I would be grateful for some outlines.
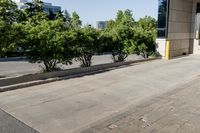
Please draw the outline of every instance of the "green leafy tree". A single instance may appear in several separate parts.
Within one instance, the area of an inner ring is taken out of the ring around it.
[[[11,51],[14,51],[16,47],[13,43],[13,41],[15,38],[14,34],[13,33],[12,25],[6,25],[8,24],[4,21],[0,20],[0,57],[3,57],[7,55],[5,54]]]
[[[27,12],[27,17],[31,17],[30,18],[35,15],[39,12],[43,12],[44,8],[44,4],[43,1],[39,0],[32,0],[31,2],[27,2],[26,4],[27,8],[25,10],[26,14]]]
[[[50,71],[58,70],[58,66],[56,66],[60,63],[70,64],[73,57],[73,48],[71,48],[71,45],[73,45],[72,40],[75,39],[72,33],[68,31],[65,31],[63,25],[63,21],[61,20],[56,20],[52,21],[43,20],[40,24],[34,25],[30,23],[26,23],[26,30],[28,33],[26,37],[27,41],[22,47],[26,50],[28,50],[27,55],[27,57],[31,63],[43,63],[45,68],[45,71],[49,72]]]
[[[78,49],[77,47],[78,51],[78,56],[79,54],[78,60],[82,61],[81,62],[81,66],[83,67],[87,67],[91,66],[92,62],[92,58],[95,53],[97,53],[100,46],[98,45],[100,44],[99,41],[99,34],[97,30],[89,26],[87,26],[83,28],[78,30],[77,32],[78,34],[77,39]]]
[[[115,20],[116,24],[121,24],[124,18],[124,12],[120,10],[117,12],[116,19]]]
[[[0,3],[0,56],[6,56],[6,53],[17,50],[16,49],[15,40],[17,40],[16,36],[16,32],[14,28],[13,24],[19,21],[20,19],[20,12],[17,8],[17,5],[11,0],[1,0]]]
[[[72,28],[75,29],[81,28],[82,22],[80,19],[79,15],[75,12],[72,13],[71,24]]]
[[[111,45],[113,42],[111,34],[108,33],[108,32],[101,30],[103,31],[99,31],[100,33],[99,38],[99,42],[100,44],[99,53],[103,54],[101,53],[110,53],[112,51],[113,47],[112,46],[114,45]]]
[[[50,17],[50,15],[48,19],[48,14],[47,14],[43,12],[44,10],[44,5],[43,1],[39,0],[34,0],[31,2],[26,3],[27,8],[26,8],[24,12],[25,12],[26,16],[26,21],[30,21],[32,23],[36,24],[36,25],[40,23],[40,21],[44,20],[48,20]]]
[[[142,18],[137,22],[137,26],[134,30],[135,34],[134,41],[135,49],[133,50],[134,52],[135,53],[139,55],[139,54],[143,56],[145,58],[147,58],[152,55],[155,55],[156,51],[155,41],[156,39],[156,31],[157,33],[156,26],[156,20],[154,18],[146,16],[147,17]]]
[[[130,53],[129,46],[131,45],[128,45],[131,39],[133,39],[133,30],[132,30],[135,25],[135,22],[133,18],[132,12],[129,10],[125,10],[124,12],[120,10],[118,12],[115,20],[112,20],[108,22],[107,27],[105,30],[105,35],[107,36],[104,36],[107,41],[108,39],[106,38],[111,38],[109,42],[110,43],[104,43],[107,45],[104,45],[107,50],[112,53],[112,58],[114,62],[119,62],[123,61],[127,58]]]
[[[149,58],[148,57],[155,54],[156,50],[155,46],[156,32],[156,21],[154,18],[146,16],[147,17],[142,18],[137,22],[134,20],[133,15],[131,10],[126,10],[124,11],[118,11],[117,15],[115,20],[111,20],[107,22],[107,27],[104,32],[102,37],[105,39],[103,47],[104,45],[103,51],[108,51],[112,53],[112,57],[114,62],[124,61],[130,53],[131,54],[136,54],[141,55],[145,58]]]
[[[11,0],[1,0],[0,3],[0,20],[5,22],[7,24],[12,24],[12,23],[17,21],[17,17],[18,17],[17,13],[18,13],[17,5]]]
[[[129,49],[131,41],[132,40],[134,36],[133,29],[131,27],[123,25],[120,26],[116,28],[114,33],[113,36],[113,43],[114,41],[112,51],[113,61],[116,62],[121,62],[125,60],[131,52]]]
[[[62,11],[64,12],[60,11],[55,14],[52,12],[53,13],[50,12],[49,16],[48,14],[49,20],[53,20],[60,19],[65,22],[64,23],[63,25],[67,28],[70,29],[72,28],[71,23],[71,19],[70,15],[67,11],[67,10]]]
[[[65,18],[63,12],[61,11],[59,11],[55,13],[55,19],[63,19],[61,20],[65,22]]]
[[[70,23],[72,18],[71,17],[70,13],[66,10],[65,9],[63,13],[64,19],[64,21]]]
[[[154,33],[157,26],[157,22],[156,19],[153,18],[149,16],[145,16],[144,18],[140,18],[137,23],[137,26],[143,28],[145,30],[149,31],[153,30]]]

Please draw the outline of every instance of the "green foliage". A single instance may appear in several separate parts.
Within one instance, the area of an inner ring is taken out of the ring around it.
[[[72,28],[75,29],[81,28],[82,22],[80,19],[79,15],[75,12],[72,13],[71,24]]]
[[[36,25],[40,23],[43,20],[48,20],[50,18],[49,15],[43,12],[44,8],[44,4],[42,0],[34,0],[31,2],[26,3],[27,8],[24,11],[24,13],[26,17],[25,16],[25,21],[28,21]]]
[[[156,37],[156,20],[154,18],[145,16],[147,17],[142,18],[137,22],[137,26],[134,30],[135,34],[135,38],[134,39],[135,45],[133,51],[133,53],[139,54],[143,56],[145,58],[147,58],[152,55],[155,55],[156,51],[155,43]]]
[[[104,32],[102,36],[104,41],[104,47],[103,51],[107,51],[112,52],[112,57],[114,62],[119,62],[124,61],[129,54],[136,54],[141,55],[145,58],[147,58],[151,55],[155,54],[156,48],[155,49],[156,29],[156,21],[154,18],[146,16],[147,17],[142,18],[138,21],[136,22],[133,17],[132,12],[129,10],[125,10],[124,12],[122,11],[118,11],[117,15],[115,20],[112,20],[108,21],[107,27]]]
[[[63,17],[64,17],[64,21],[70,23],[72,18],[71,17],[71,16],[67,10],[64,10]]]
[[[32,0],[32,2],[30,2],[26,3],[27,8],[25,10],[26,13],[28,18],[30,18],[37,14],[38,13],[44,12],[43,11],[44,5],[43,1],[39,0]]]
[[[113,61],[115,62],[124,61],[125,59],[128,55],[127,51],[125,50],[126,46],[125,44],[126,40],[128,40],[131,33],[129,29],[129,27],[121,25],[116,28],[115,29],[112,35],[113,39],[113,44],[112,42],[113,46],[112,51]]]
[[[7,24],[11,24],[16,21],[17,21],[17,15],[18,11],[17,6],[12,0],[1,0],[0,3],[0,20],[5,22]]]
[[[46,71],[52,71],[57,70],[57,64],[60,63],[70,64],[73,57],[73,48],[71,48],[73,44],[74,36],[72,32],[68,31],[63,31],[63,21],[59,20],[51,21],[44,20],[40,22],[42,23],[35,25],[37,26],[30,24],[32,23],[26,23],[27,36],[26,37],[27,42],[22,46],[25,49],[29,51],[28,53],[27,51],[27,56],[30,61],[31,62],[36,63],[43,63]]]
[[[77,46],[78,53],[78,57],[79,55],[78,60],[82,61],[81,62],[81,66],[83,67],[87,67],[91,66],[92,62],[91,63],[92,57],[96,52],[97,52],[99,47],[100,47],[99,44],[100,44],[99,41],[99,34],[97,30],[89,26],[85,26],[87,27],[82,28],[77,31],[77,40],[78,48]]]
[[[10,51],[15,51],[16,49],[16,43],[18,32],[19,31],[15,30],[15,26],[14,25],[12,25],[20,20],[20,12],[17,8],[16,4],[11,0],[1,0],[0,3],[0,57],[6,56],[5,54]]]
[[[44,63],[44,70],[48,72],[59,69],[58,65],[59,63],[66,64],[71,64],[74,58],[78,59],[81,63],[81,67],[88,67],[92,65],[92,56],[98,53],[112,53],[113,62],[122,62],[127,58],[129,54],[136,54],[141,55],[145,58],[155,53],[156,24],[156,20],[150,17],[145,17],[136,22],[133,17],[132,10],[118,11],[115,20],[108,21],[106,29],[102,30],[98,30],[88,25],[82,28],[82,23],[78,14],[74,11],[71,16],[66,10],[55,14],[51,13],[47,14],[43,12],[43,2],[40,0],[34,0],[31,2],[27,3],[28,8],[24,10],[18,10],[16,4],[10,0],[0,0],[0,56],[5,56],[9,52],[24,52],[31,63]]]
[[[0,57],[6,56],[5,55],[5,53],[14,49],[15,49],[15,45],[12,44],[12,40],[14,36],[13,36],[12,32],[13,32],[12,26],[11,25],[7,25],[5,21],[0,20]]]
[[[130,39],[134,38],[133,37],[133,32],[132,28],[135,26],[135,22],[133,18],[132,12],[129,10],[125,10],[127,11],[118,11],[115,21],[112,20],[108,22],[107,28],[105,30],[105,34],[106,34],[104,39],[109,40],[106,38],[111,38],[108,45],[106,42],[106,49],[110,52],[112,52],[112,58],[114,62],[119,62],[123,61],[127,58],[130,53],[130,50],[128,50]],[[110,42],[111,41],[113,42]]]
[[[138,27],[140,27],[147,31],[153,30],[155,32],[157,26],[156,25],[156,20],[153,18],[149,16],[145,16],[144,18],[140,18],[138,22],[137,23]]]

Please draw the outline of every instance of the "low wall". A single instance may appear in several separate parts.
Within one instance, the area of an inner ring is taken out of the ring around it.
[[[40,85],[43,79],[45,84],[45,80],[50,79],[56,78],[60,78],[70,76],[75,77],[79,75],[86,75],[90,73],[98,73],[98,71],[105,70],[117,67],[123,66],[130,65],[134,63],[136,63],[148,61],[159,59],[161,58],[151,58],[149,59],[145,59],[133,61],[121,62],[115,63],[111,63],[99,65],[89,67],[81,68],[76,68],[60,71],[51,72],[47,73],[43,73],[30,75],[24,75],[24,76],[8,78],[0,79],[0,88],[2,88],[8,86],[12,86],[17,84],[21,84],[34,81],[39,81]],[[54,80],[48,80],[47,82],[56,81]]]
[[[26,57],[9,57],[7,58],[0,58],[0,62],[4,62],[15,61],[26,61]]]

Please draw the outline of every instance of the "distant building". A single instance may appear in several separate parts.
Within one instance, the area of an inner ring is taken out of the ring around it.
[[[50,11],[55,14],[56,13],[61,11],[61,7],[59,6],[53,6],[52,3],[48,3],[44,2],[44,11],[45,13],[49,13]],[[26,3],[30,1],[26,0],[14,0],[16,3],[19,9],[26,9],[27,7]]]
[[[107,24],[107,21],[98,21],[97,24],[97,28],[100,29],[105,29]]]
[[[28,0],[14,0],[16,3],[18,7],[18,9],[26,9],[27,7],[28,6],[24,4],[28,2]]]
[[[59,6],[53,6],[52,3],[44,3],[44,12],[49,13],[50,11],[55,14],[56,13],[57,13],[61,11],[61,7]]]

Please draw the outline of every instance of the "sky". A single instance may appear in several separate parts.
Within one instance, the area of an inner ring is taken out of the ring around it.
[[[94,26],[96,26],[96,22],[99,21],[104,21],[112,19],[114,19],[118,10],[122,10],[129,9],[133,11],[133,15],[136,20],[137,20],[142,17],[147,16],[145,15],[151,16],[157,19],[158,1],[159,0],[44,0],[44,2],[49,2],[53,4],[53,5],[60,6],[61,6],[63,11],[65,8],[69,13],[73,13],[71,12],[75,11],[79,14],[80,18],[83,22],[83,24],[91,24]]]

